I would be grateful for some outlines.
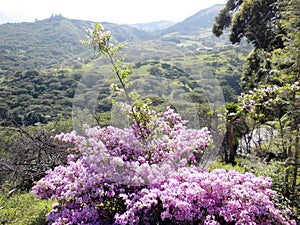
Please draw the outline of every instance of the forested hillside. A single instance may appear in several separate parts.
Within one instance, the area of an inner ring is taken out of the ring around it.
[[[87,75],[92,76],[95,85],[102,83],[101,92],[98,103],[97,109],[105,114],[111,109],[110,96],[108,89],[109,83],[105,80],[109,75],[105,61],[100,61],[87,47],[80,43],[85,37],[84,31],[92,26],[92,22],[88,21],[71,20],[58,15],[45,20],[28,23],[4,24],[0,26],[0,49],[1,53],[0,78],[2,88],[0,91],[2,124],[8,124],[12,123],[31,125],[38,122],[43,123],[57,119],[60,114],[70,119],[73,99],[79,80]],[[131,67],[136,68],[136,73],[141,79],[147,75],[162,74],[163,79],[170,79],[179,90],[187,83],[175,84],[177,79],[183,80],[195,73],[200,77],[208,77],[218,80],[222,88],[226,101],[237,101],[237,97],[241,92],[239,84],[239,79],[242,69],[242,63],[251,48],[249,46],[235,47],[231,46],[225,38],[221,39],[214,37],[203,20],[213,20],[213,16],[220,5],[200,12],[186,20],[182,21],[180,26],[172,28],[174,32],[169,30],[152,33],[147,32],[125,25],[103,23],[104,28],[112,33],[115,42],[126,42],[125,52],[127,56],[125,60]],[[193,22],[196,26],[193,33],[183,35],[185,27],[191,27]],[[88,101],[89,97],[83,96],[79,101]],[[93,87],[85,91],[88,95]],[[183,98],[178,94],[178,100]],[[170,88],[165,85],[164,89]]]

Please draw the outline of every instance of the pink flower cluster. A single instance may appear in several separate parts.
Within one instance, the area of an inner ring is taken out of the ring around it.
[[[160,117],[150,111],[147,123],[147,138],[143,139],[137,132],[140,127],[134,122],[130,128],[120,129],[111,126],[103,128],[95,127],[86,129],[85,136],[78,135],[74,132],[57,136],[61,141],[73,143],[76,154],[69,154],[67,166],[60,166],[51,171],[34,186],[32,190],[39,198],[57,200],[48,216],[49,222],[56,225],[63,224],[222,224],[296,224],[287,218],[283,217],[270,200],[270,196],[275,194],[270,188],[271,182],[268,178],[256,177],[251,174],[242,174],[220,170],[216,170],[211,173],[200,170],[198,166],[202,156],[209,142],[210,137],[208,129],[204,128],[200,130],[188,129],[178,114],[168,107],[166,112]]]
[[[126,213],[116,215],[116,224],[154,224],[158,221],[167,222],[164,224],[235,224],[239,225],[252,224],[297,224],[293,221],[290,221],[282,216],[280,210],[276,209],[270,197],[276,193],[270,189],[271,183],[271,178],[257,177],[250,173],[243,174],[233,171],[227,172],[221,169],[217,169],[210,173],[205,171],[199,171],[199,169],[191,167],[186,167],[181,169],[163,182],[154,186],[142,189],[133,199],[129,200],[128,196],[124,197],[127,208]],[[153,210],[159,209],[159,218],[154,218]]]

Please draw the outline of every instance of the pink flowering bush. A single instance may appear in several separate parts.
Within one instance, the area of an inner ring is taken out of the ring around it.
[[[261,224],[293,224],[293,222],[288,222],[280,213],[280,211],[274,208],[274,204],[270,200],[270,196],[276,193],[270,189],[271,180],[263,177],[256,177],[251,173],[243,174],[233,171],[229,172],[219,169],[215,170],[211,173],[202,171],[196,168],[189,168],[185,167],[180,169],[165,181],[150,188],[144,188],[138,193],[138,197],[135,196],[133,200],[128,200],[128,196],[122,197],[126,200],[127,210],[125,213],[116,216],[116,224],[156,224],[158,220],[161,224]]]
[[[66,166],[60,166],[50,171],[32,188],[32,192],[40,198],[57,200],[48,216],[49,222],[54,225],[73,224],[107,225],[112,224],[118,225],[169,224],[269,224],[296,224],[288,218],[289,211],[282,213],[272,203],[271,196],[277,194],[270,189],[271,183],[270,178],[256,177],[251,173],[241,174],[233,171],[215,170],[210,173],[204,170],[200,169],[201,161],[210,144],[210,133],[207,128],[197,129],[190,129],[186,127],[186,122],[169,106],[164,113],[160,115],[150,108],[151,100],[138,100],[132,103],[124,85],[125,79],[130,73],[127,67],[123,67],[121,59],[117,57],[118,49],[108,43],[111,38],[110,33],[104,33],[102,26],[98,24],[93,31],[88,32],[89,44],[101,54],[106,56],[112,64],[122,86],[122,93],[126,94],[129,102],[128,113],[131,127],[122,129],[110,126],[102,128],[98,127],[86,128],[84,135],[79,135],[74,131],[70,133],[57,135],[56,138],[64,142],[73,144],[74,148],[71,149]]]
[[[74,132],[57,135],[57,138],[65,142],[73,143],[77,154],[69,154],[67,166],[60,166],[51,171],[33,187],[33,192],[41,199],[56,199],[57,201],[47,219],[53,224],[180,224],[295,224],[277,210],[269,198],[276,193],[270,189],[271,183],[270,178],[256,177],[250,173],[244,174],[222,170],[215,170],[211,173],[199,169],[199,163],[203,154],[209,143],[209,131],[205,128],[198,130],[188,129],[178,114],[168,107],[166,112],[160,117],[154,116],[156,120],[148,123],[155,125],[147,139],[143,139],[137,134],[138,127],[134,123],[130,128],[120,129],[111,126],[105,128],[95,127],[86,129],[85,136],[78,135]]]

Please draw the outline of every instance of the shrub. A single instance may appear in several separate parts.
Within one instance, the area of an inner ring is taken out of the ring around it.
[[[168,107],[166,112],[159,118],[154,111],[148,111],[149,121],[145,124],[138,124],[135,120],[130,128],[120,129],[113,127],[102,128],[96,127],[86,129],[85,136],[78,135],[74,132],[57,136],[61,141],[74,143],[77,154],[69,155],[67,166],[60,166],[51,171],[33,187],[33,192],[41,199],[55,199],[59,200],[47,218],[54,224],[195,224],[273,224],[296,224],[288,218],[289,209],[283,215],[274,205],[270,198],[277,193],[270,189],[271,183],[271,178],[257,177],[250,173],[242,174],[234,171],[216,170],[210,173],[199,169],[199,163],[207,147],[209,139],[209,133],[207,129],[197,130],[187,129],[183,124],[179,115]],[[139,111],[145,113],[142,107]]]

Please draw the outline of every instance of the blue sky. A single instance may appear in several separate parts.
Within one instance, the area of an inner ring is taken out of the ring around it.
[[[104,21],[122,24],[125,23],[137,23],[150,22],[164,20],[170,20],[175,22],[179,22],[196,13],[202,9],[207,8],[215,4],[219,4],[226,3],[226,0],[145,0],[147,1],[139,0],[0,0],[0,12],[12,14],[21,16],[28,21],[36,19],[42,19],[49,18],[53,13],[54,15],[61,14],[67,18],[89,20],[97,22],[104,22]]]

